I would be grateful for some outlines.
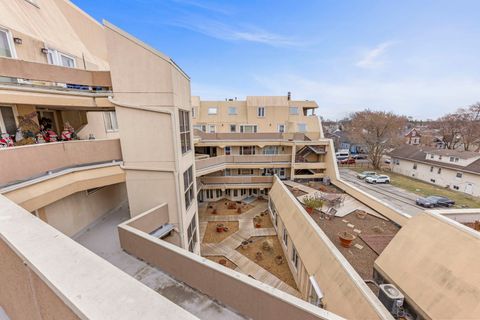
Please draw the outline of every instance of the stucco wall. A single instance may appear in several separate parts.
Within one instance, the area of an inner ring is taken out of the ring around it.
[[[414,306],[421,315],[429,319],[480,319],[480,254],[480,233],[477,232],[438,214],[426,212],[415,216],[405,225],[400,230],[375,262],[375,267],[386,280],[396,285],[405,295],[409,303]]]
[[[390,315],[366,284],[320,228],[303,208],[277,177],[269,194],[275,206],[289,235],[289,239],[295,247],[299,255],[301,261],[307,272],[304,277],[313,276],[323,292],[326,309],[349,319],[391,319]],[[299,283],[306,281],[302,279]]]
[[[68,236],[72,236],[79,232],[105,214],[114,209],[127,200],[126,194],[125,183],[103,187],[90,194],[85,191],[78,192],[49,205],[43,208],[45,213],[46,222]]]
[[[1,290],[0,291],[0,304],[11,320],[20,319],[38,320],[43,319],[80,319],[73,311],[66,306],[48,286],[31,270],[29,265],[24,264],[24,262],[7,244],[0,236],[0,275]]]

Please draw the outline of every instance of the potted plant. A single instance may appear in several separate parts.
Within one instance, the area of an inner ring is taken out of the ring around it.
[[[323,205],[323,200],[317,195],[313,195],[311,196],[307,196],[303,198],[303,202],[306,207],[306,211],[310,214],[312,214],[314,211],[315,210],[322,207]]]
[[[275,257],[275,261],[277,265],[279,265],[283,264],[284,260],[283,261],[283,257],[282,255],[278,255]]]
[[[216,230],[219,234],[220,233],[224,231],[224,225],[222,224],[217,224],[216,226]]]
[[[350,247],[352,242],[356,237],[356,236],[346,231],[345,231],[337,233],[340,240],[341,245],[346,248],[348,248]]]

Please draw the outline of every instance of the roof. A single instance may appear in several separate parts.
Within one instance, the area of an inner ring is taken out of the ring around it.
[[[480,153],[465,151],[438,149],[430,147],[420,147],[409,145],[404,145],[393,150],[389,154],[392,158],[396,158],[409,160],[434,165],[440,167],[461,171],[467,171],[476,174],[480,174],[480,157]],[[479,157],[477,160],[466,166],[457,165],[429,159],[425,156],[428,153],[445,156],[455,156],[464,159],[468,159],[474,156]]]
[[[290,134],[286,135],[282,133],[269,132],[265,133],[207,133],[197,129],[194,130],[194,135],[200,137],[203,141],[216,140],[278,140],[282,140],[305,141],[311,140],[303,133],[298,133]]]

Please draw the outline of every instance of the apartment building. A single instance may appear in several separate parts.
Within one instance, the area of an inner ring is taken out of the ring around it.
[[[367,284],[369,274],[398,288],[415,314],[428,318],[474,317],[478,312],[479,279],[476,273],[460,270],[464,260],[475,270],[480,264],[473,252],[478,251],[479,237],[456,222],[443,220],[434,213],[426,213],[411,219],[408,213],[399,212],[339,178],[332,141],[324,138],[315,101],[294,101],[290,94],[274,97],[248,97],[244,100],[204,101],[191,96],[189,75],[167,56],[105,20],[101,25],[68,0],[0,0],[0,127],[3,133],[15,137],[13,145],[0,149],[0,313],[0,319],[343,319],[392,319],[391,299],[377,298],[380,291]],[[360,207],[369,212],[364,233],[383,222],[398,233],[386,235],[390,244],[383,252],[374,253],[358,235],[358,246],[342,250],[332,228],[353,220],[354,210]],[[319,213],[309,216],[298,196],[295,182],[303,190],[328,183],[348,199],[348,205],[336,209],[346,215],[333,217],[332,224],[322,224]],[[43,143],[36,134],[44,117],[58,135],[67,124],[73,127],[79,139]],[[436,226],[406,253],[412,259],[405,259],[404,250],[428,225]],[[277,257],[285,279],[264,262]],[[351,257],[370,263],[364,276]],[[414,269],[423,276],[410,281],[403,276]],[[442,235],[449,237],[441,250],[434,250]],[[435,253],[427,264],[423,260],[429,250]],[[15,141],[19,127],[25,142]],[[218,242],[206,242],[208,232]],[[429,271],[441,268],[441,277]],[[444,259],[457,253],[457,259]],[[220,228],[218,222],[231,223]],[[423,287],[413,285],[421,279]],[[460,290],[468,282],[468,290]]]
[[[392,151],[391,154],[392,159],[391,166],[392,171],[430,183],[468,194],[476,197],[480,196],[480,153],[476,152],[463,151],[426,147],[402,146]]]

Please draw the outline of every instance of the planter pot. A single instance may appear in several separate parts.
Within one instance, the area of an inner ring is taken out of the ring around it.
[[[362,220],[366,218],[367,214],[365,211],[357,211],[356,214],[357,218],[362,219]]]
[[[212,209],[214,210],[210,213],[213,214],[215,214],[213,215],[217,214],[217,210],[216,209]]]
[[[307,207],[306,210],[309,214],[313,214],[314,210],[314,208]]]
[[[346,232],[339,232],[338,235],[340,242],[343,247],[348,248],[351,246],[352,242],[356,237],[356,236],[350,233]]]
[[[223,232],[225,227],[224,226],[223,224],[218,224],[216,227],[216,231],[219,233]]]
[[[229,229],[226,225],[224,228],[223,226],[223,231],[226,232],[230,231],[229,230]]]
[[[275,261],[277,265],[279,265],[283,264],[284,260],[283,261],[283,256],[279,255],[275,257]]]
[[[257,223],[255,225],[256,228],[261,228],[261,224]]]
[[[224,266],[226,266],[227,262],[226,259],[220,259],[219,261],[219,265],[220,264]]]

